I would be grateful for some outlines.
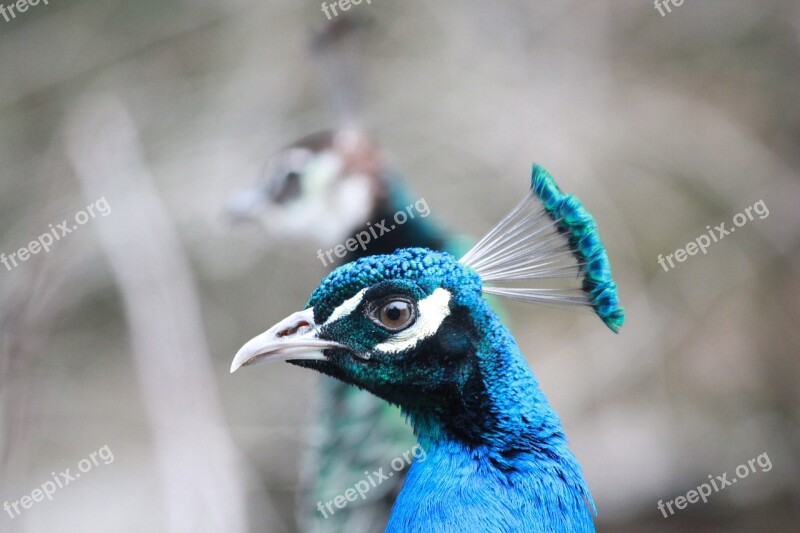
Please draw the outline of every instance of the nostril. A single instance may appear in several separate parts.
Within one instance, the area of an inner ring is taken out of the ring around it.
[[[283,330],[278,332],[277,336],[278,338],[296,335],[304,332],[313,327],[309,322],[305,321],[301,321]]]

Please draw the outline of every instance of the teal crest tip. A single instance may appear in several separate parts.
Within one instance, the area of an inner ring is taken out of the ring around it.
[[[549,172],[538,164],[532,166],[531,188],[534,194],[539,198],[548,214],[556,223],[560,231],[568,235],[570,245],[585,275],[582,288],[589,298],[593,308],[597,314],[612,331],[618,332],[625,320],[625,312],[623,307],[619,305],[618,290],[612,276],[608,255],[599,235],[596,222],[576,196],[562,192]]]

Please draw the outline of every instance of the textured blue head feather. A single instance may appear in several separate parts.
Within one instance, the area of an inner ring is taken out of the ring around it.
[[[403,280],[414,281],[429,294],[439,287],[453,290],[458,289],[460,293],[470,292],[480,296],[482,285],[480,278],[475,272],[458,263],[456,259],[448,253],[421,248],[398,249],[394,254],[370,256],[365,257],[339,267],[330,273],[313,292],[307,306],[315,308],[315,317],[322,322],[327,320],[336,307],[365,287],[389,280]]]

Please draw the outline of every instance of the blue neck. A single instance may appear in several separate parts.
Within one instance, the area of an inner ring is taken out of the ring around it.
[[[534,531],[561,532],[594,532],[591,509],[593,505],[579,465],[569,449],[557,415],[551,408],[511,335],[481,300],[475,304],[473,316],[478,337],[482,339],[476,359],[482,389],[479,393],[481,405],[480,439],[467,439],[455,432],[434,412],[408,412],[420,443],[427,453],[425,459],[412,464],[404,487],[395,504],[386,532],[439,531],[527,532]]]

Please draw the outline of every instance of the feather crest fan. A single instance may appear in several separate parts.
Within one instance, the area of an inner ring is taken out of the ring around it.
[[[531,185],[531,193],[482,239],[460,259],[461,263],[475,270],[484,282],[483,292],[533,303],[590,306],[612,331],[617,332],[624,322],[624,310],[619,304],[616,284],[613,280],[607,253],[600,239],[594,219],[575,196],[563,193],[548,172],[539,165],[533,165]]]

